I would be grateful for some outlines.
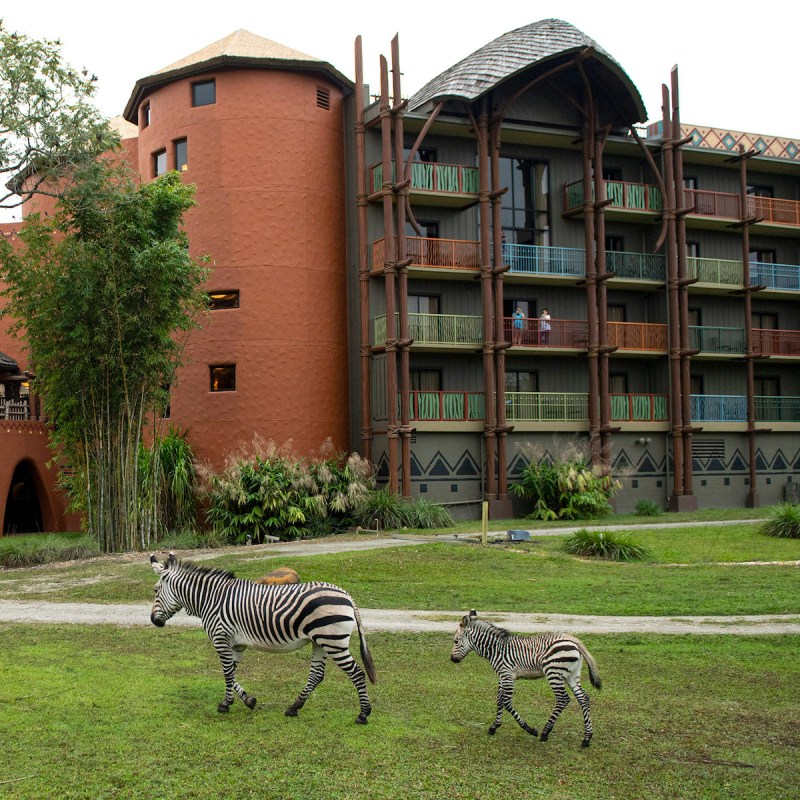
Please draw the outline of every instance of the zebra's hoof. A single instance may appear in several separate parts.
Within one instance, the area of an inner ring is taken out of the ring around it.
[[[533,728],[526,724],[524,725],[523,726],[523,730],[527,733],[535,737],[539,735],[537,729]]]
[[[359,724],[364,725],[368,724],[368,722],[367,715],[363,713],[360,713],[356,719],[356,723]]]
[[[298,710],[294,707],[289,707],[285,712],[285,716],[291,717],[295,717],[298,716]]]
[[[253,709],[256,707],[257,702],[257,698],[253,696],[249,696],[244,699],[244,703],[248,709]]]
[[[542,733],[540,737],[541,741],[547,741],[549,736],[549,733],[543,732]]]
[[[488,729],[488,735],[493,736],[495,733],[497,729],[495,726],[493,726]]]
[[[217,709],[219,713],[227,713],[229,710],[230,706],[231,705],[224,701],[220,703],[219,702]]]
[[[588,748],[590,745],[590,740],[583,740],[581,746],[583,748]]]

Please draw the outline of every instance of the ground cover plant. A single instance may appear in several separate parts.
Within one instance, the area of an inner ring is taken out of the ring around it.
[[[576,702],[571,703],[546,744],[524,734],[508,717],[494,738],[485,733],[494,714],[496,683],[491,667],[480,659],[450,665],[451,634],[372,634],[369,641],[379,671],[369,726],[355,726],[350,705],[352,687],[345,676],[332,669],[298,718],[283,717],[284,697],[299,689],[306,677],[308,651],[279,655],[248,653],[240,670],[260,697],[254,712],[237,703],[226,716],[215,711],[222,690],[216,656],[200,630],[2,624],[4,676],[0,696],[4,711],[4,745],[0,752],[2,796],[17,800],[121,798],[128,800],[241,797],[418,800],[437,798],[498,800],[514,796],[558,800],[595,800],[599,798],[790,800],[798,784],[795,688],[797,637],[595,635],[582,637],[598,661],[605,688],[591,693],[595,735],[589,750],[580,750],[581,724]],[[552,707],[552,693],[544,681],[519,682],[515,704],[540,727]]]
[[[22,567],[89,558],[99,555],[101,551],[97,543],[93,538],[79,534],[70,534],[50,535],[36,534],[34,535],[20,535],[0,537],[0,567]]]
[[[563,553],[563,536],[544,536],[527,543],[489,545],[432,543],[369,551],[306,556],[278,554],[270,545],[205,552],[203,564],[234,570],[241,577],[255,578],[282,564],[297,569],[303,579],[327,580],[345,587],[363,608],[463,609],[472,607],[502,611],[620,615],[775,614],[800,614],[800,600],[796,588],[800,544],[795,540],[761,536],[756,525],[729,527],[712,526],[636,532],[637,539],[650,550],[649,560],[632,563],[590,561]],[[0,598],[103,603],[147,603],[152,595],[153,576],[145,555],[135,554],[43,569],[0,571]]]
[[[767,519],[761,528],[761,532],[766,535],[781,538],[787,538],[800,539],[800,504],[786,502],[771,507]]]
[[[578,556],[603,558],[614,561],[634,561],[644,559],[647,555],[647,548],[626,533],[619,533],[615,531],[588,531],[583,528],[566,537],[564,544],[564,548],[567,553]]]

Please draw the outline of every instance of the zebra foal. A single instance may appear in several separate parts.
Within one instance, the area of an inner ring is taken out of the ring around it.
[[[580,682],[582,660],[586,660],[592,685],[600,690],[602,683],[594,659],[580,640],[573,636],[562,634],[543,634],[532,636],[519,636],[479,618],[474,610],[462,618],[454,638],[451,660],[459,664],[471,650],[488,660],[498,676],[497,715],[488,732],[492,736],[501,724],[503,712],[505,708],[527,733],[536,736],[537,730],[529,726],[511,704],[516,679],[533,679],[545,677],[556,696],[556,705],[541,734],[541,740],[546,741],[557,719],[570,700],[564,684],[570,687],[581,708],[584,725],[583,747],[588,747],[593,734],[593,728],[589,712],[589,699]]]
[[[235,677],[237,665],[248,645],[271,652],[290,652],[312,643],[311,669],[306,686],[285,713],[294,717],[323,678],[328,657],[347,674],[357,690],[360,708],[356,723],[365,724],[371,711],[364,672],[349,652],[350,635],[358,629],[362,661],[370,681],[375,684],[376,676],[374,666],[364,633],[359,612],[348,592],[332,584],[317,582],[277,585],[265,585],[237,578],[230,572],[179,561],[171,554],[162,565],[153,554],[149,560],[158,577],[150,621],[159,628],[183,607],[189,615],[200,617],[204,628],[219,656],[225,680],[225,698],[218,706],[219,712],[227,712],[237,693],[248,708],[255,708],[256,698],[246,693]]]

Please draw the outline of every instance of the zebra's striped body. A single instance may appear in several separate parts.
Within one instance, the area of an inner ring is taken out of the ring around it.
[[[245,649],[251,646],[271,652],[288,652],[312,643],[311,669],[306,686],[285,714],[295,717],[316,686],[322,681],[328,656],[348,675],[358,691],[360,710],[357,722],[365,725],[371,710],[364,672],[349,653],[350,635],[358,629],[362,659],[370,681],[375,682],[375,671],[363,631],[359,612],[349,594],[337,586],[321,582],[281,585],[266,585],[236,578],[232,573],[177,561],[171,553],[169,559],[162,565],[151,555],[151,565],[160,578],[156,585],[151,620],[159,628],[183,607],[190,615],[199,617],[220,658],[226,685],[225,699],[217,706],[220,712],[228,711],[236,693],[249,708],[255,708],[256,698],[247,694],[235,678],[236,667]]]
[[[589,698],[580,683],[582,661],[586,660],[592,685],[600,690],[602,684],[594,659],[579,638],[564,634],[542,634],[534,636],[517,636],[484,620],[478,620],[476,612],[472,611],[460,621],[450,659],[457,664],[472,650],[488,660],[498,676],[497,715],[488,732],[492,736],[501,724],[503,712],[505,708],[528,734],[536,736],[537,730],[529,726],[513,707],[512,698],[516,679],[546,678],[556,697],[556,705],[541,734],[543,742],[547,739],[558,717],[570,701],[565,687],[569,685],[581,708],[584,724],[583,748],[589,746],[593,731],[589,710]]]

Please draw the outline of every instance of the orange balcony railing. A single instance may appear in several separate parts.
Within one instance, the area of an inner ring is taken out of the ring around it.
[[[756,218],[772,224],[800,226],[800,201],[752,195],[747,195],[746,200],[746,216]],[[740,197],[737,193],[716,192],[704,190],[687,190],[685,192],[685,203],[694,207],[693,213],[697,215],[735,219],[741,219]]]
[[[586,349],[588,339],[588,323],[584,320],[549,320],[549,331],[539,318],[525,319],[515,319],[511,317],[504,317],[504,330],[506,338],[514,346]]]
[[[608,344],[622,350],[632,350],[666,352],[668,348],[667,331],[667,326],[663,324],[628,322],[614,322],[607,323],[608,337]]]
[[[477,270],[480,265],[480,251],[479,242],[474,240],[462,240],[419,237],[406,237],[406,257],[411,259],[411,266],[443,269],[466,270]],[[373,270],[381,270],[385,260],[384,239],[379,239],[373,243]]]
[[[753,328],[752,333],[752,349],[755,354],[780,356],[781,355],[800,356],[800,331],[789,330]]]

